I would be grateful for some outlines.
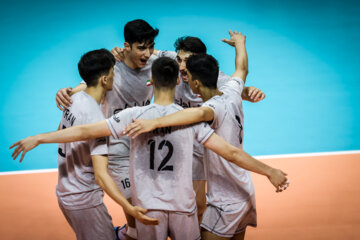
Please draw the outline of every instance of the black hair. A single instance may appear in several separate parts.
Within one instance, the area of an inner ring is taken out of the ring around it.
[[[153,62],[152,67],[152,76],[154,83],[154,87],[159,89],[163,88],[170,89],[176,87],[177,80],[179,71],[179,67],[176,61],[168,57],[160,57]]]
[[[132,44],[136,42],[143,43],[149,43],[153,42],[155,38],[158,34],[159,30],[155,28],[155,29],[150,26],[147,22],[141,19],[136,19],[138,20],[134,20],[127,23],[126,24],[124,28],[124,32],[125,42],[127,42],[130,44]]]
[[[207,50],[206,46],[205,45],[199,38],[195,37],[188,36],[184,36],[177,39],[174,45],[176,51],[181,51],[179,50],[191,52],[197,54],[206,54]]]
[[[78,67],[79,73],[82,78],[86,83],[88,87],[96,86],[99,77],[109,74],[110,69],[114,66],[115,62],[115,58],[108,50],[104,49],[98,49],[100,50],[95,50],[88,52],[82,56],[78,63]]]
[[[217,81],[219,73],[219,67],[218,63],[216,59],[210,55],[206,54],[197,54],[195,55],[191,55],[188,59],[186,63],[186,67],[192,76],[192,80],[199,80],[204,86],[212,89],[216,89],[217,87]]]

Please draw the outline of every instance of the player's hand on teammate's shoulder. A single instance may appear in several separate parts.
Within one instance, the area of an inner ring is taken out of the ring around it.
[[[111,52],[116,60],[116,61],[120,62],[124,61],[125,58],[124,49],[125,48],[115,47],[111,50]]]
[[[72,100],[70,96],[71,92],[72,92],[72,88],[70,87],[66,87],[68,88],[63,88],[58,91],[56,95],[56,103],[58,108],[62,111],[70,106],[72,102]]]
[[[16,147],[12,155],[13,160],[15,160],[18,156],[18,155],[22,153],[20,160],[21,163],[26,153],[27,152],[39,145],[39,142],[37,136],[30,136],[13,144],[9,149],[11,149],[14,147]]]
[[[129,214],[136,218],[137,220],[146,225],[157,225],[159,224],[159,220],[154,218],[151,218],[145,215],[147,211],[147,210],[137,206],[133,206],[131,210],[129,210]]]
[[[247,37],[240,32],[234,31],[229,30],[230,39],[222,39],[222,41],[230,45],[231,46],[235,47],[235,44],[238,43],[243,43],[244,45],[246,38]]]
[[[133,123],[130,124],[125,128],[123,133],[125,134],[129,137],[135,138],[139,135],[143,133],[149,132],[157,128],[157,120],[155,119],[149,119],[151,120],[143,119],[133,119]]]
[[[243,100],[246,100],[250,102],[255,103],[262,101],[266,97],[265,93],[261,90],[255,87],[246,87],[248,88],[244,88],[243,95]]]
[[[268,177],[270,181],[275,187],[276,188],[276,192],[281,192],[285,190],[289,185],[290,183],[288,179],[285,177],[288,175],[279,169],[272,168],[271,171],[270,175]]]

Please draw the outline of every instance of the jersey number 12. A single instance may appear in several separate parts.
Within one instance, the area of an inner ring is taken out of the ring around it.
[[[162,140],[159,145],[158,148],[158,150],[162,150],[164,146],[168,148],[168,152],[161,162],[157,170],[160,171],[173,171],[173,166],[171,165],[166,165],[170,159],[173,153],[173,146],[170,141],[164,140]],[[155,140],[151,139],[147,142],[150,146],[150,169],[154,170],[155,160],[155,148],[156,144]]]

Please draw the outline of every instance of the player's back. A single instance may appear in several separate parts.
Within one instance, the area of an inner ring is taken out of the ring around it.
[[[100,187],[95,183],[94,176],[94,172],[92,164],[91,155],[98,154],[100,155],[107,154],[107,148],[105,138],[88,141],[80,141],[71,143],[59,144],[58,155],[58,166],[59,172],[58,176],[57,195],[65,207],[69,209],[74,209],[91,206],[94,206],[102,203],[102,199],[103,193]],[[92,123],[103,120],[104,118],[99,105],[93,98],[83,91],[81,91],[72,96],[73,103],[69,108],[65,109],[62,117],[61,124],[62,129],[78,125]]]
[[[195,195],[192,184],[192,165],[193,141],[197,140],[202,143],[206,141],[214,131],[206,124],[203,123],[190,126],[168,127],[157,129],[151,132],[139,135],[137,138],[131,140],[130,167],[130,176],[132,184],[132,197],[134,204],[149,209],[154,209],[174,211],[191,212],[195,209]],[[116,115],[112,118],[108,120],[113,133],[121,133],[123,129],[127,124],[132,122],[132,118],[147,119],[151,119],[161,117],[178,111],[183,108],[175,104],[164,106],[154,104],[144,107],[139,107],[128,109]]]

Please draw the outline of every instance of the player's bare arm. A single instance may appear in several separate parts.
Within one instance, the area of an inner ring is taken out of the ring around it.
[[[130,204],[117,187],[114,181],[108,173],[108,160],[107,156],[97,155],[92,156],[92,161],[94,170],[95,180],[98,185],[116,202],[123,207],[124,211],[134,217],[142,223],[146,225],[156,225],[160,222],[157,219],[148,217],[144,214],[148,211],[147,210],[137,206]]]
[[[276,192],[280,192],[284,190],[288,187],[289,183],[286,177],[287,174],[282,171],[278,169],[275,169],[259,161],[252,157],[244,151],[231,145],[218,135],[213,133],[209,138],[204,144],[205,147],[213,151],[217,154],[222,157],[226,160],[231,162],[242,168],[262,175],[267,176],[269,180],[276,188]]]
[[[80,141],[92,139],[111,135],[111,132],[105,120],[99,122],[90,124],[76,126],[48,133],[40,134],[33,136],[28,137],[13,144],[10,148],[16,147],[12,155],[14,160],[22,153],[20,160],[21,163],[26,153],[40,144],[47,143],[62,143]]]
[[[69,87],[60,89],[57,93],[56,96],[56,103],[58,108],[62,111],[70,106],[72,103],[71,95],[72,95],[80,91],[85,90],[86,86],[86,84],[82,84],[82,83],[80,84],[74,88]]]
[[[187,125],[200,122],[208,122],[213,120],[214,116],[214,112],[211,108],[207,107],[197,107],[195,108],[188,108],[160,118],[148,120],[144,119],[140,119],[134,120],[134,122],[130,124],[124,129],[124,133],[133,138],[135,138],[139,135],[143,133],[149,132],[157,128],[172,126],[176,126]]]
[[[222,41],[230,45],[230,46],[234,46],[236,50],[235,65],[235,71],[232,76],[235,77],[240,77],[244,82],[245,83],[248,72],[248,59],[245,45],[245,41],[246,37],[239,32],[230,30],[229,29],[230,39],[222,39]]]
[[[242,99],[253,103],[256,103],[260,101],[264,100],[265,96],[266,97],[265,93],[261,90],[255,87],[244,87],[243,91],[242,92],[242,96],[241,94]]]

